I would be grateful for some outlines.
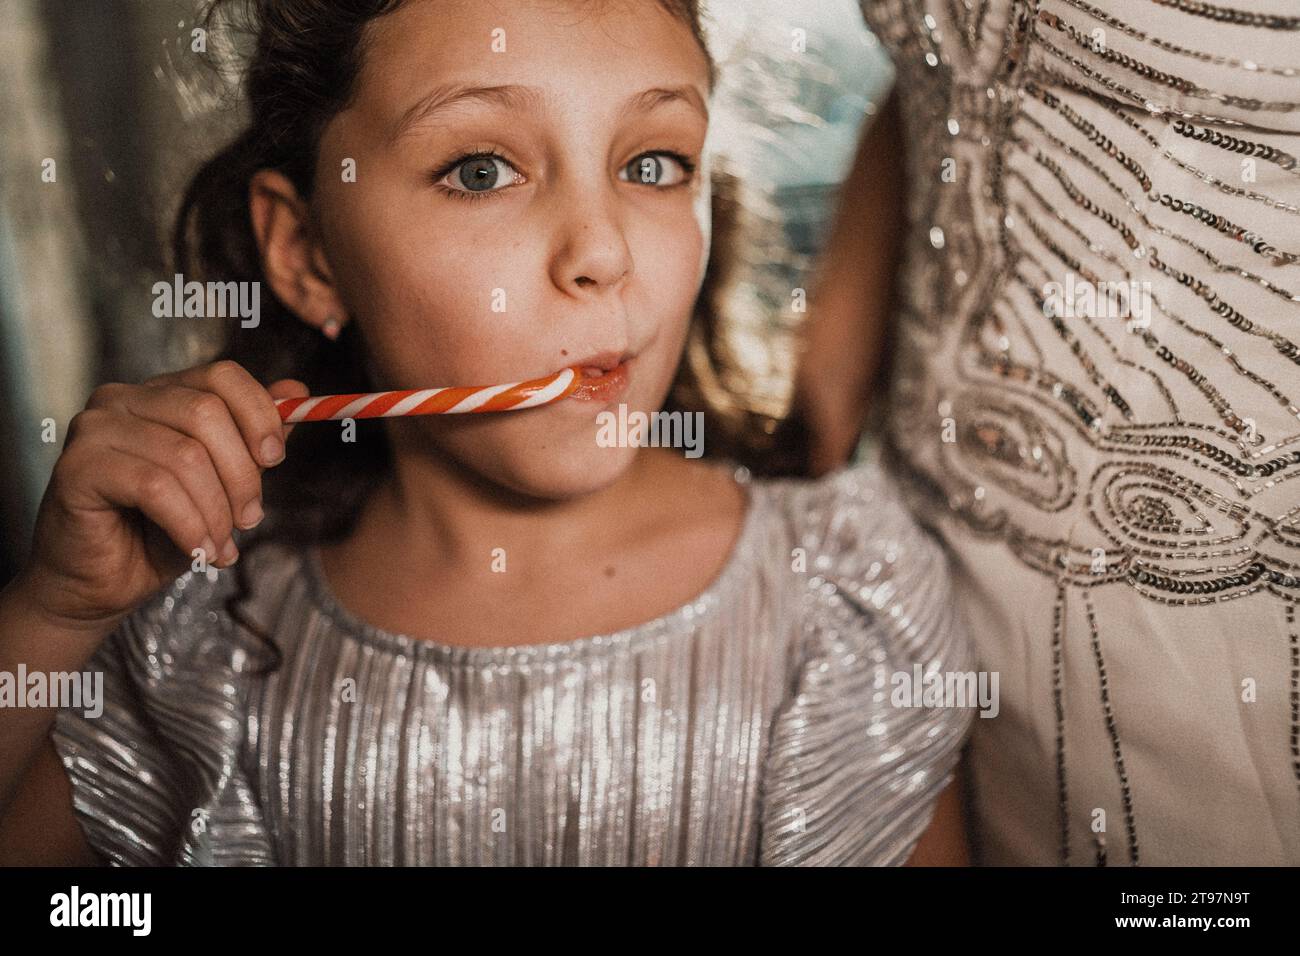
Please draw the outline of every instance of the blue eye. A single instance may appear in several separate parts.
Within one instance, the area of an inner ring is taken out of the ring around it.
[[[498,191],[507,186],[516,184],[520,179],[518,172],[503,158],[490,154],[480,154],[457,161],[440,180],[438,183],[457,193],[484,193]]]
[[[695,167],[687,158],[679,154],[666,151],[645,152],[635,157],[620,171],[619,178],[637,184],[662,187],[681,185],[688,181]]]

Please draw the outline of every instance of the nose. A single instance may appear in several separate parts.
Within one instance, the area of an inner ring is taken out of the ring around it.
[[[617,200],[611,189],[600,187],[588,182],[560,200],[565,210],[560,213],[559,245],[552,261],[552,282],[563,292],[571,296],[584,297],[603,295],[621,287],[632,270],[633,262]]]

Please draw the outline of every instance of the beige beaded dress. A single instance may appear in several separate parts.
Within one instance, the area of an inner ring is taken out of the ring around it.
[[[1300,2],[1238,0],[1233,7],[1187,0],[862,0],[866,20],[894,57],[903,104],[909,181],[909,221],[886,451],[921,515],[931,517],[956,556],[958,592],[983,667],[1000,672],[1001,714],[975,723],[971,754],[978,859],[994,864],[1300,864],[1300,666],[1295,603],[1300,594],[1300,348]]]

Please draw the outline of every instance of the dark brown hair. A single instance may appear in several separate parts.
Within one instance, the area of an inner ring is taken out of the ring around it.
[[[196,171],[185,191],[174,223],[172,250],[177,271],[198,281],[257,281],[268,291],[250,218],[248,195],[250,179],[261,168],[282,171],[304,198],[311,197],[319,140],[326,125],[351,99],[365,52],[366,28],[370,21],[396,10],[404,0],[212,0],[203,19],[208,29],[227,29],[253,39],[244,81],[249,116],[246,129]],[[739,228],[761,232],[759,220],[747,221],[738,180],[723,169],[714,172],[713,241],[708,269],[697,303],[685,352],[666,410],[705,411],[709,417],[709,453],[753,466],[772,463],[774,421],[737,400],[730,385],[739,375],[720,321],[721,307],[735,272],[734,238]],[[382,427],[360,427],[355,454],[338,455],[337,434],[329,429],[295,428],[285,462],[263,474],[266,519],[242,550],[269,537],[303,545],[346,537],[366,499],[390,467],[390,450]],[[264,385],[289,376],[303,381],[314,395],[374,391],[361,357],[364,346],[355,323],[347,322],[334,342],[293,315],[273,294],[263,296],[260,323],[254,334],[233,323],[219,356],[239,363]],[[660,6],[688,26],[709,59],[711,84],[716,70],[704,39],[698,0],[656,0]],[[227,604],[236,620],[263,638],[261,629],[238,613],[237,606],[249,591],[243,559],[237,565],[240,592]]]

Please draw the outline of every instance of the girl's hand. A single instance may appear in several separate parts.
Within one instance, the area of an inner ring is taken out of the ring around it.
[[[231,531],[251,528],[261,520],[261,472],[283,460],[285,443],[292,426],[282,425],[273,399],[307,395],[304,383],[286,378],[264,389],[240,364],[224,360],[151,379],[141,385],[109,384],[95,388],[85,408],[70,421],[62,453],[56,463],[38,512],[30,561],[19,578],[29,601],[50,621],[72,629],[109,633],[118,620],[191,566],[200,548],[203,560],[217,567],[230,567],[239,555]]]

